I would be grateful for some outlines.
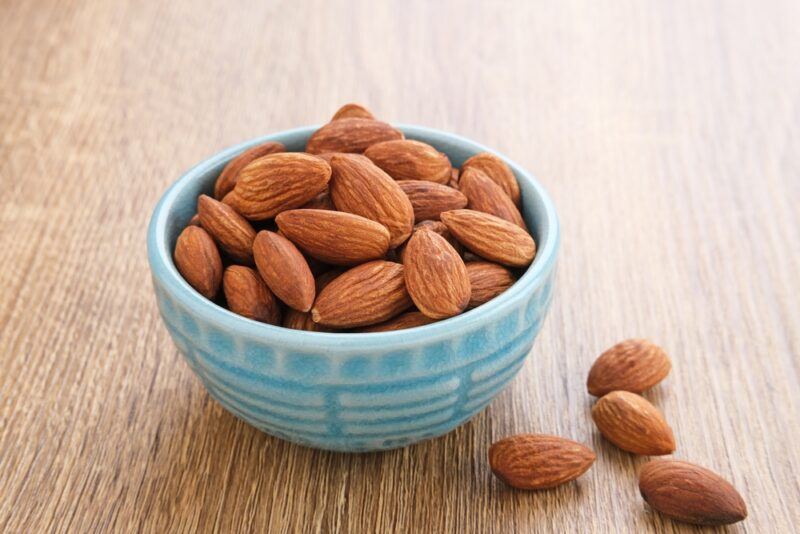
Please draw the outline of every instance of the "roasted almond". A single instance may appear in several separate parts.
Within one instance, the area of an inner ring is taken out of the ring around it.
[[[310,269],[304,257],[294,244],[280,234],[264,230],[258,233],[253,246],[253,252],[258,272],[271,290],[279,299],[290,307],[302,311],[309,311],[314,301],[315,295],[315,281]]]
[[[555,436],[530,434],[521,434],[504,438],[491,445],[489,452],[489,462],[493,473],[502,481],[515,488],[529,490],[545,489],[554,487],[576,479],[590,468],[596,457],[593,451],[581,443]]]
[[[248,267],[237,265],[231,265],[223,273],[223,289],[229,309],[235,313],[254,320],[275,325],[281,325],[281,312],[279,303],[257,272]]]
[[[331,119],[331,121],[347,118],[375,119],[371,112],[361,105],[356,103],[349,103],[340,107]]]
[[[351,265],[383,257],[387,252],[389,244],[389,233],[383,225],[369,219],[345,212],[322,210],[304,210],[284,211],[276,217],[276,222],[281,232],[307,254],[323,262],[335,265]]]
[[[364,154],[389,175],[396,180],[422,180],[446,184],[451,176],[451,164],[447,156],[426,143],[412,140],[401,139],[376,143],[367,148]]]
[[[449,179],[447,183],[448,186],[455,189],[459,189],[460,169],[453,167],[451,170],[451,174]]]
[[[310,331],[325,332],[329,332],[332,330],[316,323],[312,320],[310,312],[303,312],[290,308],[289,307],[284,315],[282,326],[290,329]]]
[[[323,126],[311,135],[306,146],[306,151],[311,154],[319,154],[329,152],[356,153],[362,153],[370,146],[379,142],[404,138],[404,134],[387,123],[373,119],[352,117],[334,120]]]
[[[220,200],[234,188],[240,172],[245,166],[255,159],[271,154],[276,153],[285,152],[285,147],[282,143],[270,141],[246,150],[236,157],[231,160],[224,168],[215,182],[214,195],[216,199]]]
[[[419,310],[424,314],[434,319],[442,319],[459,314],[467,307],[470,299],[470,282],[463,260],[453,248],[443,237],[432,231],[420,231],[413,234],[406,247],[403,255],[405,270],[406,286],[409,294]]]
[[[468,200],[470,209],[491,214],[511,222],[524,229],[527,227],[519,210],[505,191],[482,171],[476,168],[468,168],[461,173],[459,181],[459,188]]]
[[[470,262],[465,264],[471,287],[471,294],[468,307],[473,308],[481,305],[496,297],[505,291],[515,283],[515,277],[508,269],[498,264],[484,261]]]
[[[208,232],[199,226],[189,225],[181,233],[177,239],[174,252],[174,259],[176,267],[186,281],[201,294],[209,299],[213,299],[218,292],[222,279],[222,261],[216,245]]]
[[[361,332],[366,333],[392,331],[406,329],[433,323],[437,321],[429,317],[418,311],[407,312],[387,321],[371,326],[362,329]]]
[[[414,226],[413,232],[424,230],[432,231],[445,238],[460,256],[462,254],[463,248],[459,242],[452,235],[444,223],[432,220],[426,220],[420,222]],[[403,261],[403,256],[407,242],[396,249],[397,253],[397,257],[402,264]]]
[[[482,258],[513,267],[525,267],[533,261],[536,251],[535,242],[528,232],[516,225],[493,215],[468,209],[461,209],[442,213],[440,218],[459,242],[471,251]]]
[[[376,260],[354,267],[333,280],[320,292],[311,311],[314,322],[330,327],[345,328],[358,327],[381,323],[408,309],[412,304],[405,285],[403,265],[380,260]]]
[[[673,519],[697,525],[712,526],[732,524],[747,518],[747,508],[745,502],[733,485],[715,473],[705,468],[684,461],[659,459],[646,463],[639,476],[639,489],[644,500],[654,509]]]
[[[331,210],[335,210],[335,207],[333,205],[328,192],[326,191],[318,195],[298,209],[312,209]]]
[[[512,200],[516,206],[520,206],[520,191],[518,183],[511,169],[503,160],[491,153],[485,152],[476,155],[468,159],[461,167],[462,175],[468,168],[474,168],[482,171],[505,191]]]
[[[214,239],[221,249],[235,261],[252,265],[253,261],[252,248],[256,233],[251,224],[231,207],[206,195],[201,195],[198,199],[198,212],[200,224]]]
[[[410,201],[397,182],[379,168],[364,158],[345,155],[336,155],[331,160],[332,174],[330,186],[330,194],[334,205],[338,210],[362,216],[377,222],[386,227],[390,233],[389,247],[393,248],[404,242],[411,233],[414,223],[414,212]]]
[[[224,202],[230,205],[246,218],[259,221],[271,218],[282,211],[299,207],[313,199],[325,190],[331,175],[330,166],[323,159],[304,153],[278,153],[259,158],[251,162],[242,169],[234,189],[224,198]]]
[[[604,437],[623,450],[642,455],[663,455],[672,453],[675,449],[673,433],[660,411],[648,401],[639,395],[624,391],[614,391],[600,398],[591,410],[593,420]]]
[[[459,191],[450,187],[433,182],[417,180],[404,180],[397,183],[410,200],[414,213],[414,218],[416,222],[427,220],[438,220],[441,212],[464,208],[467,204],[467,198]]]
[[[671,361],[663,349],[649,341],[644,339],[628,339],[617,344],[602,353],[594,363],[589,373],[587,383],[588,392],[595,396],[602,396],[612,391],[621,390],[640,393],[654,386],[663,380],[669,373],[671,369]]]

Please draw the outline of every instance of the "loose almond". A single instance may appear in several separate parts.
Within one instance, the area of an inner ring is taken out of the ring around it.
[[[419,310],[424,314],[434,319],[442,319],[459,314],[467,307],[470,299],[470,283],[466,268],[462,259],[449,243],[442,236],[430,231],[420,231],[413,234],[404,252],[405,275],[408,292]]]
[[[259,221],[273,217],[282,211],[299,207],[313,199],[325,190],[331,175],[330,166],[322,159],[303,153],[278,153],[259,158],[251,162],[241,170],[235,187],[224,199],[225,203],[229,204],[247,219]]]
[[[373,114],[362,105],[355,103],[348,103],[339,108],[332,118],[331,121],[347,118],[351,118],[374,119]]]
[[[594,363],[588,375],[587,387],[590,394],[596,396],[602,396],[614,390],[621,390],[640,393],[654,386],[663,380],[669,373],[671,369],[671,361],[663,349],[649,341],[644,339],[629,339],[615,345],[601,354]]]
[[[321,291],[311,311],[314,322],[330,327],[345,328],[366,326],[380,323],[397,315],[410,307],[412,303],[405,286],[403,265],[391,262],[377,260],[354,267],[332,281]]]
[[[485,152],[476,155],[468,159],[461,167],[462,175],[468,168],[474,168],[483,171],[489,178],[502,187],[513,201],[515,205],[520,206],[520,191],[518,183],[511,169],[503,160],[491,153]]]
[[[367,148],[364,154],[389,175],[396,180],[422,180],[446,184],[451,176],[451,165],[447,156],[428,144],[417,141],[402,139],[377,143]]]
[[[527,229],[524,220],[519,210],[504,190],[479,169],[470,167],[463,171],[460,176],[459,183],[460,190],[468,200],[470,209],[491,214],[511,222],[522,228]]]
[[[593,420],[604,437],[623,450],[642,455],[663,455],[672,453],[675,449],[673,433],[660,411],[644,398],[636,394],[624,391],[614,391],[599,399],[591,411]]]
[[[418,311],[414,311],[404,313],[394,318],[379,324],[368,327],[362,329],[360,332],[367,333],[393,331],[417,327],[429,324],[436,322],[436,320],[429,317]]]
[[[301,311],[309,311],[314,301],[315,295],[315,280],[308,265],[302,254],[293,243],[279,234],[268,231],[260,231],[254,241],[253,250],[256,265],[259,273],[273,293],[283,302],[292,308]]]
[[[198,212],[200,224],[214,239],[222,250],[226,253],[235,261],[251,265],[253,262],[252,247],[256,232],[248,221],[229,206],[206,195],[201,195],[198,199]]]
[[[379,168],[364,158],[341,155],[332,157],[331,166],[333,170],[330,187],[330,194],[334,205],[338,210],[359,215],[380,223],[388,229],[390,236],[389,247],[393,248],[404,242],[410,236],[414,223],[414,212],[410,201],[397,182]]]
[[[403,133],[384,122],[366,118],[341,118],[328,123],[316,131],[309,139],[306,146],[306,151],[311,154],[319,154],[329,152],[356,153],[362,153],[370,146],[379,142],[404,138]]]
[[[684,461],[659,459],[647,463],[642,469],[639,479],[639,488],[643,498],[652,508],[671,518],[692,524],[708,526],[726,525],[738,522],[747,517],[747,508],[745,502],[733,485],[715,473],[705,468]]]
[[[489,463],[494,474],[505,483],[515,488],[529,490],[535,490],[551,488],[576,479],[590,468],[596,457],[593,451],[581,443],[555,436],[528,434],[521,434],[502,439],[490,446],[489,453]]]
[[[240,172],[245,166],[255,159],[271,154],[276,153],[285,152],[285,147],[282,143],[270,141],[245,151],[230,161],[222,171],[216,181],[214,191],[214,198],[220,200],[234,188]]]
[[[441,213],[441,219],[458,241],[471,251],[481,257],[510,267],[525,267],[533,261],[536,253],[536,245],[530,234],[518,226],[496,216],[473,210],[461,209]]]
[[[387,252],[389,244],[389,233],[383,225],[369,219],[356,215],[337,211],[317,210],[304,210],[285,211],[276,217],[276,222],[281,232],[307,254],[323,262],[335,265],[351,265],[383,257]]]
[[[282,326],[286,328],[298,330],[322,332],[329,332],[332,330],[312,321],[311,312],[303,312],[290,308],[289,307],[284,315]]]
[[[463,248],[459,242],[455,239],[445,224],[439,221],[429,220],[425,220],[415,225],[413,231],[427,230],[435,232],[447,240],[460,256],[463,252]],[[403,256],[407,243],[407,242],[396,249],[398,258],[401,263],[403,263]]]
[[[223,274],[223,289],[229,309],[235,313],[254,320],[275,325],[281,325],[281,312],[279,303],[257,272],[248,267],[237,265],[230,265]]]
[[[467,197],[459,191],[450,187],[432,182],[417,180],[404,180],[397,183],[410,200],[414,213],[414,218],[416,222],[427,220],[438,220],[442,212],[463,208],[467,206]]]
[[[471,294],[468,307],[473,308],[481,305],[496,297],[505,291],[515,283],[515,277],[508,269],[502,266],[491,262],[480,261],[466,263],[466,269],[470,282],[471,290]]]
[[[311,209],[332,210],[336,210],[331,200],[328,192],[327,191],[318,195],[308,202],[300,207],[299,209]]]
[[[174,259],[176,267],[186,281],[201,294],[209,299],[213,299],[218,292],[222,278],[222,261],[218,250],[211,236],[201,227],[189,225],[178,235],[174,253]]]

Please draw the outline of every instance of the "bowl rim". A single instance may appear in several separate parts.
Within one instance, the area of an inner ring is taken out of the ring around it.
[[[265,142],[307,137],[322,125],[310,125],[265,135],[233,145],[203,160],[186,171],[162,195],[153,211],[147,231],[148,259],[152,274],[172,297],[193,314],[216,325],[231,334],[270,344],[276,343],[297,348],[328,351],[336,349],[374,349],[384,351],[389,347],[396,349],[449,339],[491,322],[528,293],[537,289],[542,285],[555,264],[560,238],[559,222],[555,206],[544,188],[531,174],[502,154],[481,144],[458,135],[426,127],[407,124],[393,124],[410,138],[441,145],[458,145],[470,152],[489,152],[498,156],[510,166],[518,180],[527,182],[544,207],[545,217],[544,239],[537,243],[537,253],[533,263],[510,289],[483,305],[442,321],[409,329],[369,333],[335,333],[295,330],[259,322],[236,314],[203,297],[183,279],[175,267],[166,237],[168,218],[181,191],[212,168],[225,162],[246,149]]]

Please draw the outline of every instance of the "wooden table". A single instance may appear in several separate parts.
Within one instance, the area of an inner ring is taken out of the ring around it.
[[[800,305],[800,5],[796,2],[608,2],[574,1],[547,3],[374,2],[174,2],[32,0],[0,4],[0,424],[0,532],[188,531],[341,532],[672,532],[684,528],[647,510],[637,492],[636,473],[646,459],[631,456],[606,443],[592,426],[584,378],[598,352],[625,337],[646,336],[663,345],[674,359],[674,372],[647,397],[663,410],[677,435],[677,456],[712,468],[737,485],[749,505],[750,517],[730,532],[790,532],[800,521]],[[225,146],[266,133],[325,120],[345,101],[363,102],[388,121],[422,124],[467,136],[496,148],[535,173],[556,200],[564,230],[555,302],[536,345],[519,376],[481,415],[444,438],[381,454],[345,455],[305,449],[262,434],[225,412],[205,391],[176,351],[157,313],[145,253],[145,226],[158,197],[183,170]],[[486,460],[491,441],[518,432],[552,432],[588,443],[599,455],[594,467],[576,483],[540,493],[513,492],[491,476]]]

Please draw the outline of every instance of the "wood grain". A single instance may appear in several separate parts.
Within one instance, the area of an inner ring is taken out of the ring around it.
[[[674,532],[685,528],[648,511],[638,494],[635,474],[644,461],[606,444],[591,424],[584,378],[600,351],[626,337],[649,337],[665,347],[674,361],[673,373],[647,397],[662,409],[675,431],[678,457],[712,468],[740,488],[751,515],[730,532],[790,532],[800,523],[800,306],[800,35],[798,2],[567,1],[550,3],[404,2],[168,2],[36,0],[0,3],[0,312],[0,532],[188,531],[349,532]],[[556,298],[542,333],[518,378],[476,419],[441,439],[383,454],[347,455],[307,450],[266,436],[235,419],[212,401],[180,358],[158,317],[145,255],[145,225],[159,195],[185,169],[219,149],[257,135],[324,120],[348,100],[365,103],[381,118],[453,131],[496,148],[538,175],[556,200],[564,228]],[[577,482],[540,494],[511,491],[492,477],[486,461],[490,441],[521,431],[552,433],[585,442],[599,454],[595,466]]]

